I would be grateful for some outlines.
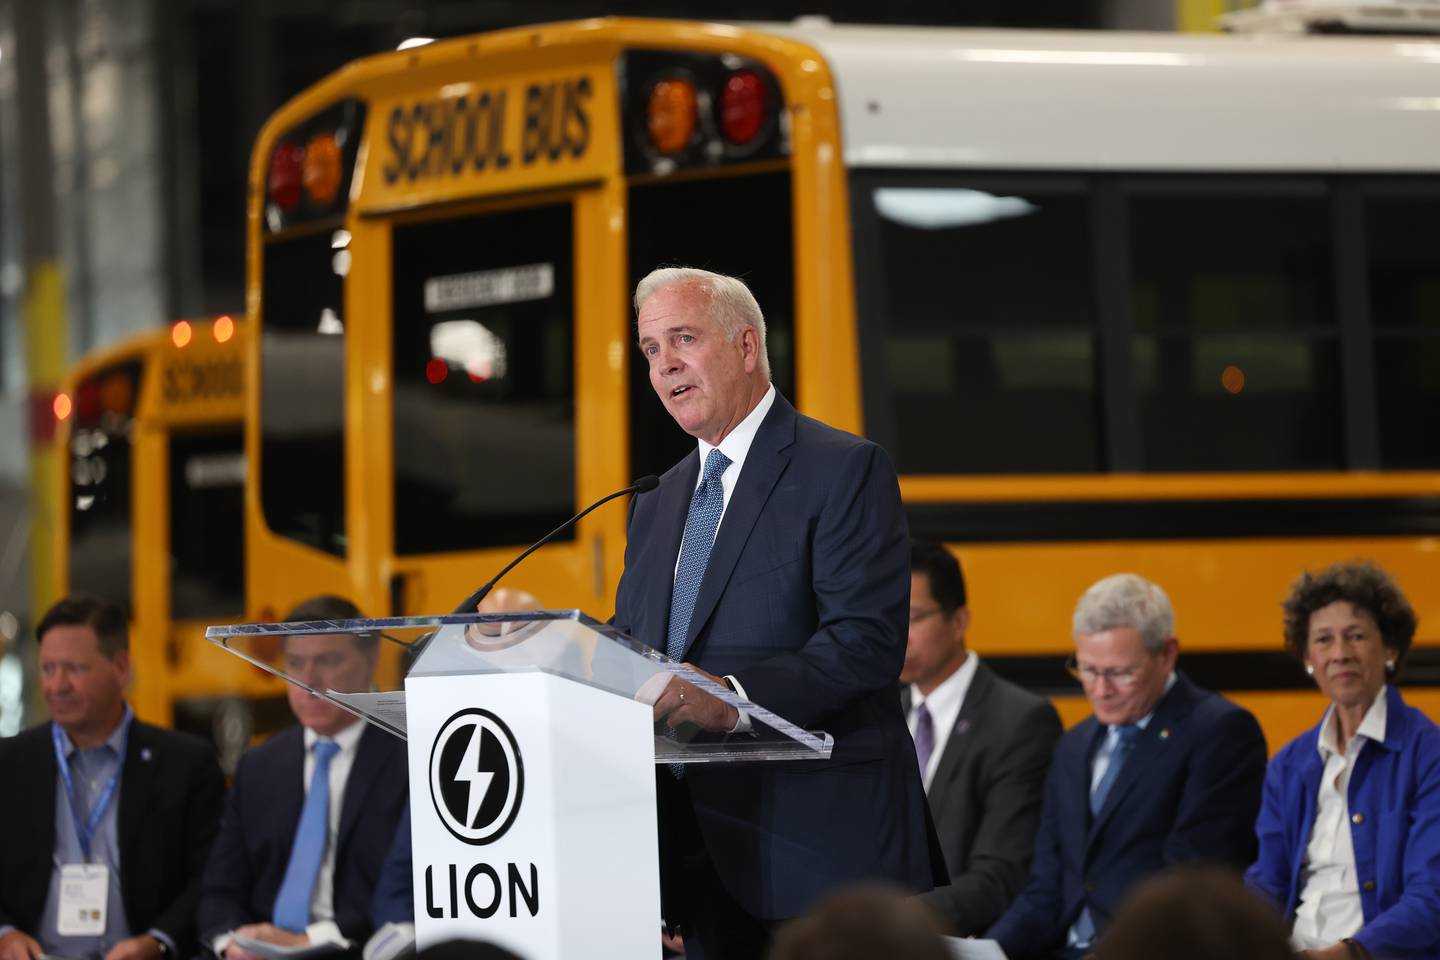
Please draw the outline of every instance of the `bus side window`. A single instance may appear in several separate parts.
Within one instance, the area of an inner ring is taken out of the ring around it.
[[[1386,469],[1435,469],[1440,466],[1440,431],[1433,426],[1440,421],[1440,250],[1435,241],[1436,224],[1440,221],[1440,196],[1416,196],[1411,189],[1367,198],[1365,205],[1365,233],[1368,255],[1370,319],[1374,337],[1373,363],[1381,466]]]
[[[1340,469],[1344,457],[1337,320],[1334,302],[1329,198],[1318,184],[1277,182],[1247,190],[1219,179],[1198,179],[1134,190],[1129,200],[1131,275],[1130,301],[1137,333],[1131,347],[1139,396],[1141,461],[1147,471],[1217,471]]]
[[[398,226],[394,230],[393,380],[394,388],[395,540],[397,553],[407,555],[523,544],[539,538],[575,512],[574,234],[572,206],[568,203],[457,219],[433,220]]]
[[[631,302],[630,407],[631,436],[630,475],[662,474],[695,447],[695,440],[679,429],[661,404],[649,382],[647,364],[634,345],[633,291],[639,280],[658,266],[692,266],[738,277],[748,284],[764,313],[772,380],[779,392],[795,403],[794,311],[795,305],[791,186],[789,172],[772,172],[681,182],[662,181],[633,186],[629,193],[629,261],[631,276],[626,298]]]

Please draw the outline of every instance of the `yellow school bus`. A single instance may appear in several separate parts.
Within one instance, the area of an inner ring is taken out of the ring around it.
[[[1073,602],[1099,576],[1130,569],[1161,582],[1175,601],[1184,670],[1257,711],[1274,748],[1319,717],[1319,695],[1281,649],[1279,602],[1299,571],[1358,556],[1375,558],[1397,576],[1421,614],[1409,695],[1435,712],[1440,612],[1440,442],[1426,424],[1440,414],[1440,256],[1428,233],[1440,210],[1440,80],[1421,45],[1369,38],[1256,38],[843,27],[821,21],[750,27],[603,18],[455,39],[358,61],[304,91],[268,120],[253,151],[249,196],[248,289],[256,333],[249,347],[247,586],[263,620],[313,592],[348,593],[369,614],[443,613],[525,546],[596,498],[674,463],[692,444],[662,412],[635,349],[630,291],[656,264],[690,264],[744,277],[767,312],[773,379],[804,413],[883,443],[898,465],[913,534],[949,542],[965,562],[973,611],[972,645],[1004,673],[1056,695],[1069,720],[1084,708],[1064,670]],[[623,559],[624,510],[602,508],[509,575],[548,604],[608,615]]]
[[[244,460],[244,352],[249,326],[223,316],[179,323],[142,334],[86,356],[72,371],[57,402],[58,438],[68,465],[61,482],[56,579],[62,593],[88,593],[120,602],[131,611],[131,651],[135,678],[130,700],[138,716],[147,721],[191,729],[208,736],[218,713],[243,743],[254,720],[253,707],[284,695],[272,678],[204,642],[205,625],[243,618],[245,611]],[[253,702],[237,714],[231,705],[238,697]]]

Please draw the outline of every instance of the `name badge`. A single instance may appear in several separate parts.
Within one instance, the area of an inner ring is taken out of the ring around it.
[[[104,864],[68,864],[61,867],[60,898],[57,920],[57,932],[62,936],[97,936],[105,933],[109,872]]]

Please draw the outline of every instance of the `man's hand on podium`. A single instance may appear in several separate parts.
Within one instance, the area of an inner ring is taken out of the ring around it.
[[[675,674],[654,705],[654,718],[675,727],[689,723],[711,732],[729,732],[735,729],[740,716],[737,709]],[[722,679],[699,669],[692,664],[686,663],[686,667],[722,686],[726,685]]]

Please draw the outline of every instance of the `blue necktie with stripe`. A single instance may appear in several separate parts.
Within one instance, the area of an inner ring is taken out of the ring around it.
[[[287,868],[274,905],[273,920],[275,926],[297,933],[304,931],[310,922],[310,904],[328,839],[329,813],[329,774],[332,761],[340,748],[334,741],[322,740],[314,743],[314,765],[309,789],[295,835]]]
[[[668,628],[666,654],[678,661],[684,653],[686,636],[724,506],[723,490],[720,477],[731,462],[718,448],[710,451],[705,462],[701,481],[694,494],[688,512],[679,561],[673,588]]]
[[[1137,724],[1127,724],[1115,727],[1118,738],[1110,756],[1110,760],[1105,772],[1089,797],[1092,816],[1098,815],[1126,760],[1142,730]],[[1077,946],[1088,947],[1093,943],[1097,932],[1090,910],[1087,906],[1082,909],[1072,929]]]

